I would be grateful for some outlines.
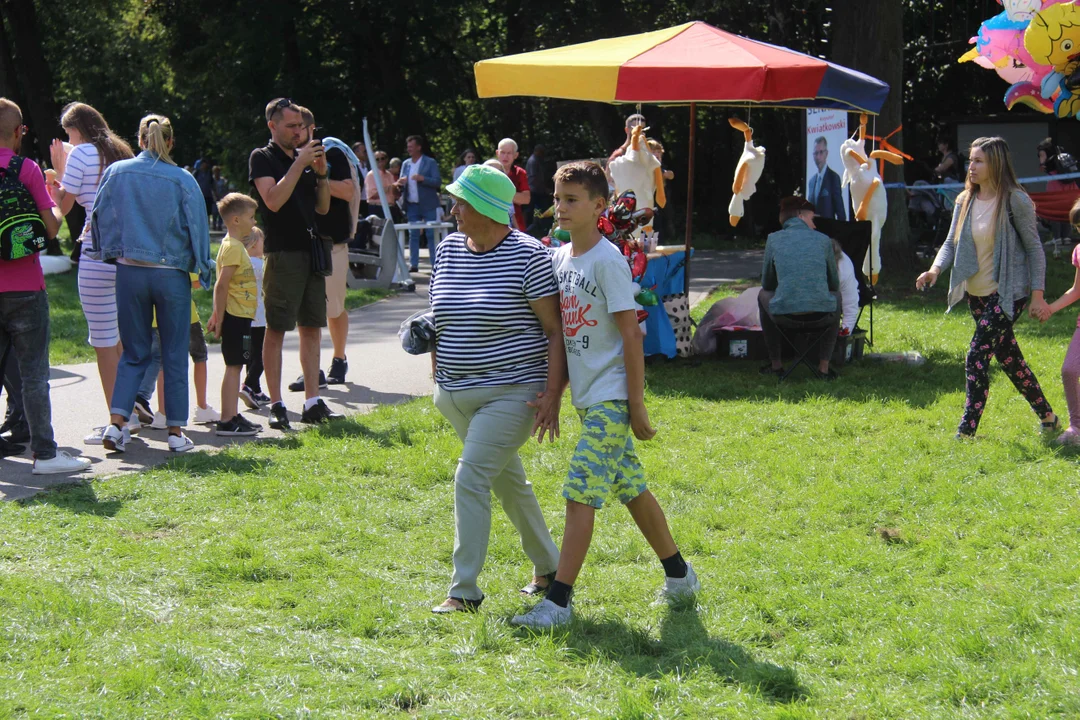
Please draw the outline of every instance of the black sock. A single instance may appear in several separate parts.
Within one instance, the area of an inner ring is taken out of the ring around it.
[[[687,574],[687,565],[678,550],[674,555],[661,560],[666,576],[672,578],[685,578]]]
[[[557,605],[564,608],[568,606],[573,590],[572,586],[556,580],[551,583],[547,591],[546,598]]]

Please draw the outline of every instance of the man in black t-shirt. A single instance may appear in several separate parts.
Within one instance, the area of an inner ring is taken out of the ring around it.
[[[301,421],[315,423],[325,422],[335,416],[318,396],[321,332],[326,323],[325,265],[329,259],[316,228],[316,215],[326,215],[331,204],[327,162],[319,140],[303,141],[304,125],[297,105],[285,97],[269,102],[265,113],[272,139],[267,146],[253,150],[249,159],[249,180],[255,189],[265,240],[263,295],[267,323],[263,351],[267,388],[272,401],[269,426],[278,429],[289,429],[288,415],[281,399],[281,371],[284,334],[297,326],[300,340],[300,360],[306,383],[306,401]]]

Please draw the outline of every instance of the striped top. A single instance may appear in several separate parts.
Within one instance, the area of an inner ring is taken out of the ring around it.
[[[87,222],[80,237],[86,246],[90,246],[89,222],[100,181],[101,172],[99,155],[96,147],[91,143],[87,142],[74,147],[68,156],[65,171],[61,183],[66,192],[75,195],[77,203],[86,210]]]
[[[498,246],[482,254],[468,248],[464,233],[453,233],[437,245],[429,292],[436,328],[436,381],[441,388],[452,391],[479,387],[544,382],[547,376],[547,340],[540,322],[528,302],[559,293],[547,250],[534,238],[515,230],[508,230],[509,234]]]

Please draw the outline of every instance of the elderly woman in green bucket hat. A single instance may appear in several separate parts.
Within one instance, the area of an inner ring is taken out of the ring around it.
[[[483,165],[471,165],[446,189],[455,201],[452,211],[460,228],[437,245],[429,291],[437,338],[432,358],[435,383],[434,402],[464,443],[455,474],[455,531],[453,576],[446,601],[432,610],[439,613],[477,610],[484,596],[477,582],[487,554],[491,524],[491,493],[495,494],[520,536],[523,549],[533,565],[533,578],[520,592],[529,595],[542,594],[553,577],[560,557],[517,452],[535,431],[558,436],[558,398],[566,384],[565,351],[562,337],[558,287],[547,250],[535,239],[508,226],[516,187],[503,172]]]

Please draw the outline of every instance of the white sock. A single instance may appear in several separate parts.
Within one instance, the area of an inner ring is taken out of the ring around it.
[[[309,409],[319,402],[321,398],[317,396],[306,400],[304,404],[304,409],[305,411]]]

